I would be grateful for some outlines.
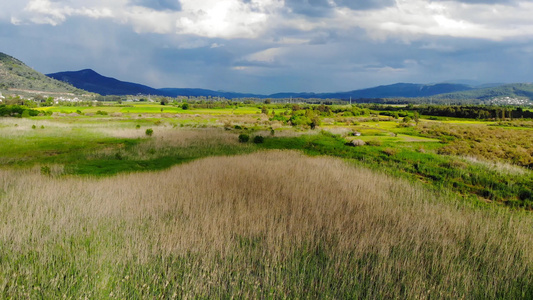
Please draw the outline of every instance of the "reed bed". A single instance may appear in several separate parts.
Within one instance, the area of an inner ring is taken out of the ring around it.
[[[206,158],[158,172],[123,174],[104,178],[47,176],[34,169],[0,171],[0,298],[231,298],[494,298],[531,299],[533,295],[533,220],[530,214],[495,208],[485,209],[473,208],[415,185],[377,172],[355,167],[337,159],[322,157],[309,157],[291,151],[268,151],[245,155]]]

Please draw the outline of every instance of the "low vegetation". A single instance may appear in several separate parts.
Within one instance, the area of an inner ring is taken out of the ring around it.
[[[531,169],[531,130],[528,119],[488,121],[439,117],[435,120],[407,106],[397,110],[377,110],[372,106],[276,104],[246,105],[213,104],[211,108],[167,102],[155,104],[27,107],[0,120],[0,298],[342,298],[486,298],[529,299],[533,298],[533,217],[533,173]],[[33,109],[37,114],[23,114]]]
[[[399,297],[404,298],[529,298],[533,293],[531,282],[533,259],[530,246],[533,241],[532,222],[529,216],[498,210],[481,210],[457,204],[443,195],[439,196],[418,186],[329,158],[309,158],[293,152],[266,152],[244,156],[208,158],[160,172],[122,175],[102,179],[50,177],[37,170],[4,170],[0,172],[1,205],[0,294],[8,298],[186,298],[193,297],[298,298],[302,297],[363,298]]]

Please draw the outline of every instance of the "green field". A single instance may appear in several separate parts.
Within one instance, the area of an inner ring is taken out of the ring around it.
[[[192,103],[189,109],[156,103],[108,104],[97,106],[57,106],[36,108],[42,115],[22,118],[20,114],[0,118],[0,298],[178,299],[185,298],[321,298],[350,299],[414,298],[533,299],[533,171],[533,131],[527,120],[508,120],[505,124],[490,120],[429,120],[424,116],[415,123],[383,116],[362,106],[304,106],[266,105],[268,115],[261,112],[263,104],[205,108]]]

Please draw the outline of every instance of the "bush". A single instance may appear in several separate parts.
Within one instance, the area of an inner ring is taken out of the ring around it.
[[[146,130],[145,133],[147,136],[152,136],[153,132],[153,129],[150,128]]]
[[[183,103],[181,107],[183,110],[188,110],[189,108],[189,104],[187,103]]]
[[[249,135],[245,134],[240,134],[238,138],[239,140],[239,142],[244,143],[248,142],[249,140]]]
[[[115,155],[115,159],[118,160],[123,160],[123,155],[119,152],[118,151]]]
[[[264,137],[260,135],[258,135],[254,137],[253,141],[255,144],[259,144],[264,142]]]
[[[356,139],[352,140],[352,141],[348,143],[348,145],[353,146],[364,146],[366,144],[363,140],[359,139]]]
[[[48,166],[41,166],[40,170],[42,175],[50,176],[51,174],[51,168]]]
[[[32,125],[32,129],[36,129],[36,125]]]
[[[137,129],[141,129],[139,128],[141,127],[138,123],[135,128]]]

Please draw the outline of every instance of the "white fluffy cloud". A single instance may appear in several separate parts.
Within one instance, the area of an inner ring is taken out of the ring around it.
[[[269,17],[275,15],[278,9],[282,7],[283,2],[279,0],[254,0],[247,2],[243,2],[240,0],[206,0],[202,1],[194,0],[181,0],[182,11],[176,23],[177,33],[190,34],[208,37],[233,38],[251,38],[258,37],[265,29],[268,24]]]
[[[175,0],[180,9],[156,9],[139,5],[139,1],[127,0],[104,1],[100,0],[29,0],[23,7],[19,0],[7,5],[7,10],[11,10],[11,23],[16,24],[32,23],[58,25],[73,17],[106,18],[131,26],[138,32],[166,34],[193,35],[202,37],[230,39],[239,38],[260,38],[274,29],[284,28],[290,30],[305,32],[328,29],[333,30],[342,30],[352,28],[364,28],[370,36],[377,39],[398,38],[406,40],[420,39],[425,36],[443,36],[497,40],[519,37],[533,37],[533,3],[529,1],[503,1],[499,4],[489,4],[478,1],[471,2],[422,0],[396,0],[393,5],[386,1],[387,5],[363,10],[355,10],[331,0],[309,10],[309,15],[295,12],[288,0],[179,0]],[[313,7],[312,2],[298,5]],[[327,11],[327,13],[317,14],[318,9]]]
[[[88,1],[78,1],[75,6],[66,5],[63,1],[37,0],[30,0],[21,12],[15,12],[11,18],[12,23],[17,24],[28,22],[32,22],[38,24],[48,24],[56,26],[64,22],[68,17],[83,16],[95,19],[102,18],[110,18],[114,17],[113,8],[117,8],[104,5],[104,3],[97,1],[92,2]],[[89,5],[84,5],[84,3],[91,4]]]
[[[240,0],[180,0],[181,10],[159,10],[137,5],[132,2],[124,0],[110,1],[99,1],[81,0],[73,1],[59,0],[55,1],[47,0],[29,0],[22,11],[12,11],[11,22],[16,25],[28,23],[59,25],[71,17],[104,18],[112,19],[120,23],[127,24],[133,27],[136,32],[143,32],[165,34],[186,34],[212,38],[254,38],[259,36],[267,27],[270,16],[275,16],[277,10],[283,7],[283,0],[252,0],[244,2]]]
[[[486,4],[480,3],[470,4],[453,1],[404,0],[397,0],[396,5],[376,10],[362,12],[345,9],[339,10],[338,15],[343,24],[359,26],[367,30],[372,37],[379,39],[395,37],[407,40],[417,39],[427,36],[445,36],[461,38],[474,38],[492,40],[500,40],[519,37],[533,37],[533,21],[530,17],[533,13],[533,4],[529,2],[512,2],[500,4]]]

